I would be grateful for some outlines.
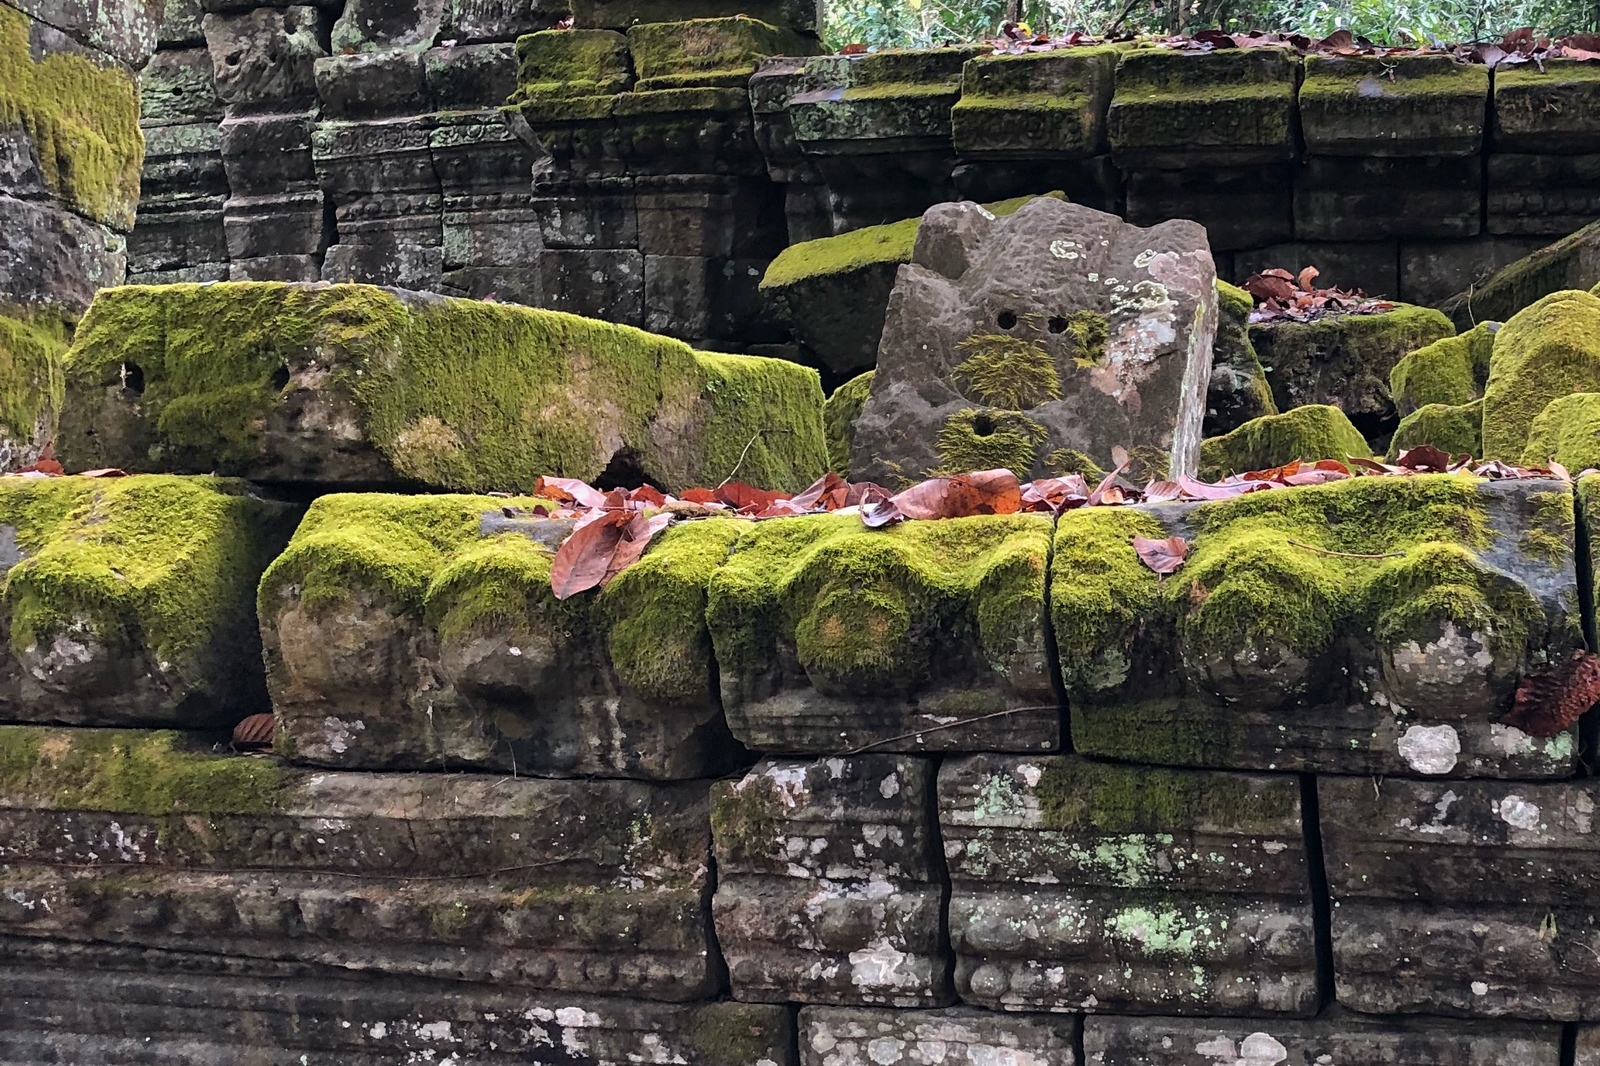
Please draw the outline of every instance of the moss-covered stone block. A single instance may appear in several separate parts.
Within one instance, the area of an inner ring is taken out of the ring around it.
[[[1059,713],[1045,663],[1044,585],[1050,521],[1041,515],[989,516],[902,524],[886,530],[867,530],[856,515],[828,515],[761,522],[740,535],[727,562],[711,578],[707,611],[729,725],[741,741],[761,751],[830,754],[869,744],[883,751],[1011,750],[1048,752],[1060,744]]]
[[[219,479],[149,476],[121,478],[0,478],[0,612],[7,641],[0,649],[0,720],[88,725],[173,725],[192,728],[226,726],[267,708],[253,598],[256,580],[288,538],[299,509],[258,497],[243,483]]]
[[[1466,332],[1441,339],[1409,353],[1396,363],[1389,376],[1390,393],[1398,413],[1405,417],[1425,405],[1464,405],[1480,398],[1487,382],[1494,339],[1500,328],[1499,322],[1482,322]]]
[[[745,87],[761,61],[772,56],[804,56],[816,54],[820,47],[816,39],[770,25],[755,18],[735,17],[634,25],[627,30],[627,45],[638,79],[634,89],[641,91],[697,86]]]
[[[338,767],[414,769],[460,766],[554,775],[583,774],[671,779],[711,775],[731,767],[739,758],[716,701],[714,668],[704,614],[706,584],[745,524],[731,520],[689,522],[658,534],[643,558],[599,591],[557,602],[550,589],[550,564],[572,521],[504,517],[503,507],[528,505],[483,496],[325,495],[313,505],[291,543],[262,579],[259,598],[268,674],[282,749],[300,761]]]
[[[575,0],[570,4],[575,26],[582,28],[601,28],[625,30],[637,25],[688,19],[714,19],[740,17],[760,20],[774,26],[814,35],[823,29],[821,0]]]
[[[1501,151],[1568,154],[1600,151],[1600,124],[1595,117],[1600,111],[1600,72],[1591,63],[1558,57],[1536,64],[1496,67],[1492,105],[1495,146]]]
[[[1125,51],[1116,67],[1115,90],[1108,113],[1108,133],[1113,158],[1123,167],[1202,166],[1239,166],[1289,161],[1295,157],[1298,134],[1296,90],[1300,75],[1300,59],[1287,49],[1264,47],[1193,53],[1153,46]]]
[[[671,1001],[701,1000],[718,985],[709,942],[709,821],[705,783],[655,785],[632,781],[555,781],[482,775],[313,772],[289,768],[275,759],[212,755],[193,737],[171,732],[44,729],[0,726],[0,808],[7,812],[7,863],[0,875],[0,931],[27,936],[190,951],[199,943],[226,945],[229,956],[594,994],[626,994]]]
[[[1455,456],[1464,455],[1482,457],[1482,422],[1483,400],[1478,399],[1458,405],[1432,403],[1423,405],[1401,420],[1390,440],[1387,457],[1391,461],[1408,449],[1422,445],[1431,445]]]
[[[956,987],[962,1001],[996,1010],[1088,1010],[1122,1013],[1241,1013],[1310,1016],[1319,1005],[1311,878],[1304,843],[1299,785],[1290,778],[1110,765],[1071,756],[978,755],[946,760],[939,772],[939,819],[951,879],[950,938],[956,957]]]
[[[72,336],[73,320],[50,307],[29,308],[0,306],[0,470],[14,470],[34,463],[44,445],[55,440],[57,423],[63,399],[64,383],[61,362]]]
[[[1490,84],[1489,68],[1481,64],[1464,62],[1446,54],[1399,56],[1350,56],[1317,54],[1306,56],[1298,100],[1300,121],[1308,153],[1323,155],[1390,156],[1469,156],[1482,149]]]
[[[511,105],[552,102],[558,99],[609,96],[626,90],[632,85],[634,76],[629,51],[629,39],[623,34],[612,30],[586,29],[541,31],[519,37],[516,46],[518,88],[509,101]]]
[[[1213,349],[1212,371],[1207,393],[1207,412],[1203,431],[1207,437],[1219,436],[1234,430],[1249,420],[1279,413],[1268,381],[1249,334],[1249,318],[1254,306],[1253,298],[1242,289],[1220,280],[1217,284],[1219,315],[1218,327]]]
[[[1572,774],[1576,727],[1538,738],[1504,721],[1521,678],[1561,664],[1581,641],[1571,490],[1557,480],[1495,481],[1442,473],[1402,478],[1374,477],[1254,493],[1226,501],[1070,511],[1058,523],[1052,560],[1051,609],[1077,752],[1138,762],[1226,768],[1452,776],[1557,777]],[[1188,557],[1176,575],[1162,579],[1138,561],[1132,538],[1184,536]]]
[[[1553,459],[1574,472],[1600,468],[1600,392],[1572,393],[1552,401],[1531,423],[1527,444],[1520,461],[1525,465],[1547,466]]]
[[[948,957],[943,950],[942,887],[933,818],[933,760],[912,756],[869,753],[809,762],[765,759],[739,780],[713,785],[711,824],[719,882],[713,904],[718,942],[727,958],[732,994],[739,1000],[925,1007],[951,1003]]]
[[[1106,116],[1111,100],[1118,48],[1102,46],[1017,55],[978,56],[968,61],[963,74],[961,97],[951,112],[954,146],[963,156],[1086,159],[1107,151]]]
[[[1462,331],[1472,328],[1476,323],[1488,321],[1504,322],[1546,296],[1565,290],[1587,290],[1600,284],[1600,221],[1581,229],[1498,270],[1486,280],[1475,284],[1440,305]]]
[[[856,373],[874,368],[888,302],[900,264],[910,262],[921,223],[921,217],[854,230],[849,233],[795,243],[782,250],[766,269],[760,284],[760,295],[769,312],[783,322],[822,366],[835,373]],[[1012,214],[1033,197],[1027,196],[981,205],[996,216]],[[1040,195],[1064,200],[1058,190]]]
[[[1600,298],[1581,291],[1562,291],[1546,296],[1509,319],[1495,336],[1488,379],[1484,392],[1483,423],[1484,457],[1518,463],[1526,447],[1534,419],[1554,400],[1572,393],[1600,391]]]
[[[1261,362],[1266,366],[1278,409],[1286,411],[1306,404],[1327,404],[1341,408],[1358,426],[1372,431],[1393,423],[1396,408],[1389,392],[1389,378],[1396,364],[1408,353],[1456,333],[1451,321],[1437,310],[1402,304],[1390,311],[1371,315],[1349,314],[1332,316],[1312,322],[1281,321],[1251,325],[1250,334]]]
[[[78,44],[57,30],[9,6],[0,6],[0,143],[15,160],[8,168],[8,181],[24,191],[37,182],[64,205],[84,217],[124,232],[131,230],[138,201],[145,140],[139,126],[139,90],[135,74],[106,55]]]
[[[870,393],[874,372],[869,371],[848,381],[834,390],[824,405],[824,421],[827,437],[830,469],[844,478],[848,476],[849,457],[854,434],[854,425]]]
[[[1274,468],[1296,460],[1313,461],[1324,459],[1346,460],[1353,457],[1371,458],[1372,452],[1365,439],[1340,408],[1315,404],[1296,408],[1281,414],[1262,416],[1249,421],[1223,436],[1205,439],[1201,442],[1199,471],[1202,478],[1217,480],[1229,475]]]
[[[863,141],[883,141],[900,149],[949,146],[951,137],[951,109],[961,95],[962,68],[967,61],[990,51],[987,45],[963,45],[927,50],[887,50],[854,58],[842,72],[847,75],[847,84],[800,93],[791,97],[787,108],[795,139],[809,152],[827,154],[849,151],[852,144]]]
[[[696,352],[680,341],[558,312],[353,285],[231,283],[119,288],[100,292],[65,358],[66,394],[58,450],[67,466],[179,472],[218,470],[264,480],[340,485],[421,484],[448,489],[529,490],[540,475],[557,474],[593,480],[617,458],[668,490],[721,482],[737,465],[741,479],[773,489],[799,490],[826,468],[817,372],[780,360]]]

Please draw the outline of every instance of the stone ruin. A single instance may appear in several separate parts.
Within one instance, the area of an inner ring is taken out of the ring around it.
[[[1566,60],[1492,74],[1439,56],[1404,58],[1373,94],[1371,62],[1258,49],[1187,55],[1145,45],[992,56],[985,47],[820,56],[814,4],[603,0],[540,2],[0,2],[0,466],[0,532],[0,1063],[828,1066],[1600,1066],[1596,714],[1582,684],[1529,710],[1594,647],[1600,457],[1600,265],[1592,72]],[[831,470],[888,484],[985,465],[1037,475],[1123,476],[1215,478],[1299,460],[1377,461],[1421,444],[1525,467],[1561,462],[1573,477],[1370,476],[1236,497],[908,522],[869,530],[856,513],[679,521],[604,588],[557,600],[551,568],[574,524],[528,498],[544,475],[678,491],[735,480],[795,493]],[[1232,279],[1309,259],[1334,281],[1409,301],[1376,313],[1264,322]],[[1179,536],[1188,556],[1166,577],[1142,562],[1134,540]]]

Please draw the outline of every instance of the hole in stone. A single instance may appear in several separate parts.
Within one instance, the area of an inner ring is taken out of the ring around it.
[[[231,66],[236,66],[242,61],[242,51],[235,51],[227,55],[226,60],[227,64]]]
[[[975,436],[986,437],[992,435],[995,431],[995,423],[989,414],[981,412],[974,417],[972,424],[972,429]]]
[[[1003,330],[1009,330],[1015,327],[1018,321],[1017,315],[1013,311],[1007,310],[999,313],[996,319],[997,326]]]
[[[1068,321],[1065,317],[1059,316],[1054,316],[1049,319],[1047,324],[1049,332],[1053,334],[1059,334],[1065,332],[1068,327]]]
[[[273,389],[280,391],[286,387],[290,379],[290,371],[286,364],[280,366],[273,374],[270,380],[270,384]]]
[[[611,458],[607,466],[593,482],[594,486],[602,491],[608,491],[614,488],[630,490],[649,484],[659,489],[659,483],[644,470],[641,456],[631,448],[623,448],[616,452]]]
[[[145,388],[144,373],[141,367],[134,363],[125,362],[121,364],[120,373],[121,384],[123,388],[134,395],[142,395]]]

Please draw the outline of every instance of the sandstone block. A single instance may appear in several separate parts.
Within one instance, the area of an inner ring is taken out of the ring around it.
[[[1485,457],[1519,461],[1527,446],[1534,421],[1550,402],[1572,393],[1600,391],[1600,298],[1583,291],[1568,290],[1550,294],[1512,316],[1495,334],[1483,396],[1483,448]]]
[[[1108,131],[1113,159],[1123,167],[1172,169],[1213,166],[1232,167],[1289,161],[1295,157],[1298,132],[1296,90],[1300,75],[1300,59],[1286,49],[1258,47],[1199,53],[1154,48],[1126,52],[1117,64],[1115,93],[1109,108]]]
[[[331,39],[333,51],[344,54],[410,49],[419,51],[432,44],[439,32],[448,0],[347,0],[342,13],[332,28]]]
[[[1532,155],[1495,152],[1487,159],[1487,230],[1493,234],[1563,237],[1583,228],[1600,215],[1600,154],[1568,155]]]
[[[1200,474],[1203,479],[1219,480],[1230,475],[1273,469],[1298,460],[1308,462],[1329,459],[1344,462],[1352,458],[1371,458],[1371,449],[1359,431],[1339,408],[1328,405],[1308,404],[1277,414],[1260,416],[1245,422],[1226,434],[1205,439],[1201,446]]]
[[[1063,1016],[1016,1014],[997,1015],[967,1008],[932,1011],[905,1012],[866,1008],[806,1007],[800,1014],[800,1062],[805,1066],[965,1066],[993,1062],[1016,1066],[1068,1066],[1076,1062],[1074,1041],[1077,1019]]]
[[[759,524],[742,531],[727,562],[712,575],[706,610],[721,680],[721,699],[734,735],[754,749],[774,753],[836,754],[867,744],[880,751],[1055,750],[1060,742],[1060,717],[1045,663],[1043,595],[1049,521],[1038,515],[974,517],[867,531],[856,516],[826,515]]]
[[[1292,167],[1268,164],[1248,167],[1186,167],[1182,169],[1141,169],[1129,171],[1126,185],[1127,219],[1136,225],[1153,226],[1171,219],[1190,219],[1203,225],[1214,252],[1249,249],[1288,241],[1294,234],[1292,215]]]
[[[99,288],[121,284],[127,270],[126,241],[107,227],[45,203],[31,202],[0,194],[0,290],[16,303],[48,303],[74,315],[83,314]]]
[[[1514,152],[1547,152],[1565,154],[1600,151],[1600,125],[1594,120],[1595,106],[1600,103],[1600,74],[1582,62],[1556,58],[1543,64],[1496,69],[1492,108],[1495,144],[1499,149]]]
[[[1483,146],[1490,77],[1487,66],[1460,61],[1449,55],[1375,56],[1314,54],[1306,57],[1298,99],[1300,120],[1307,151],[1313,155],[1424,157],[1476,155]]]
[[[458,40],[462,44],[515,41],[522,35],[548,29],[570,12],[570,5],[563,0],[451,0],[446,6],[441,38]]]
[[[1027,1010],[1310,1015],[1318,1005],[1311,890],[1302,834],[1299,784],[1291,779],[1148,769],[1091,763],[1080,758],[982,755],[946,761],[939,773],[939,815],[951,880],[950,937],[956,956],[956,990],[963,1002],[1003,1010]]]
[[[961,98],[952,108],[953,142],[962,157],[1005,157],[1087,159],[1107,151],[1106,122],[1118,53],[1113,47],[1098,47],[1019,55],[978,56],[964,68]]]
[[[1503,720],[1522,677],[1563,664],[1578,640],[1569,488],[1556,481],[1497,482],[1445,475],[1364,479],[1243,496],[1229,501],[1067,513],[1058,524],[1052,569],[1052,612],[1078,752],[1135,761],[1234,768],[1447,776],[1560,777],[1573,773],[1574,733],[1568,729],[1540,739]],[[1179,580],[1162,582],[1137,560],[1131,537],[1186,537],[1190,548]],[[1348,559],[1323,551],[1384,557]]]
[[[1590,288],[1600,281],[1600,223],[1595,223],[1501,267],[1485,280],[1478,280],[1439,306],[1464,331],[1479,321],[1505,321],[1542,298],[1559,291]]]
[[[1213,350],[1213,365],[1207,390],[1206,413],[1203,429],[1207,437],[1228,433],[1250,420],[1278,412],[1266,375],[1249,335],[1249,318],[1254,306],[1253,298],[1243,290],[1219,280],[1217,284],[1219,313],[1218,328]]]
[[[328,55],[326,15],[315,6],[259,7],[244,12],[204,15],[203,26],[207,45],[212,57],[217,92],[231,108],[255,112],[300,110],[317,104],[314,61]]]
[[[420,482],[444,488],[527,489],[543,473],[596,478],[618,452],[627,452],[648,477],[669,488],[718,483],[744,454],[742,475],[757,483],[799,490],[825,467],[816,372],[774,360],[694,352],[684,343],[549,311],[364,287],[256,283],[111,290],[101,294],[66,361],[67,407],[58,449],[73,468],[114,465],[133,470],[226,470],[268,481],[314,482],[326,485]],[[204,357],[210,370],[203,381],[185,373],[186,360]],[[224,315],[231,328],[223,334],[208,327]]]
[[[1482,227],[1483,166],[1480,156],[1404,158],[1311,156],[1297,168],[1294,183],[1294,233],[1297,238],[1309,240],[1358,241],[1403,238],[1469,238],[1477,235]]]
[[[1597,1011],[1597,935],[1591,920],[1591,885],[1599,855],[1593,837],[1594,789],[1587,783],[1434,782],[1386,779],[1377,790],[1367,778],[1321,778],[1318,783],[1332,912],[1333,949],[1340,1003],[1370,1013],[1427,1013],[1557,1020],[1591,1019]]]
[[[714,696],[711,650],[704,620],[705,585],[741,526],[730,520],[679,526],[661,534],[643,559],[597,594],[557,603],[549,590],[550,563],[571,522],[504,519],[499,500],[477,497],[323,496],[263,581],[260,599],[270,687],[285,750],[310,763],[351,768],[485,767],[525,773],[682,778],[721,773],[739,759]]]
[[[204,46],[162,51],[153,57],[139,75],[141,123],[145,128],[203,122],[214,125],[223,118],[224,105],[215,88],[211,54]]]
[[[757,0],[753,3],[728,0],[575,0],[571,6],[575,25],[581,29],[596,28],[623,30],[639,24],[654,24],[678,20],[726,18],[742,16],[762,21],[776,27],[814,34],[822,30],[823,20],[820,0]]]
[[[4,781],[7,863],[0,926],[13,935],[180,950],[202,945],[232,957],[293,960],[350,970],[485,982],[557,991],[692,1002],[718,987],[709,953],[706,786],[404,774],[392,775],[294,771],[272,760],[200,754],[174,733],[4,727],[0,733],[12,771]]]
[[[740,780],[714,785],[712,816],[719,883],[713,904],[718,940],[726,957],[734,996],[739,1000],[909,1007],[936,1006],[951,1002],[949,961],[942,945],[942,884],[934,847],[932,816],[933,767],[930,761],[911,756],[866,754],[817,762],[763,761]]]
[[[853,58],[846,67],[824,66],[844,79],[837,84],[791,95],[788,104],[789,120],[801,149],[814,155],[932,147],[948,149],[951,142],[951,109],[960,96],[964,62],[988,51],[984,46],[960,46],[927,51],[887,52]]]
[[[1191,222],[1174,221],[1145,231],[1100,212],[1041,196],[1001,219],[969,202],[935,206],[924,215],[911,263],[901,268],[891,297],[871,395],[857,424],[851,471],[875,482],[1006,466],[1025,479],[1051,470],[1058,452],[1079,452],[1109,469],[1113,446],[1139,449],[1160,458],[1173,474],[1192,473],[1196,463],[1217,322],[1216,276],[1203,229]]]
[[[132,68],[142,67],[156,49],[158,32],[163,18],[164,0],[18,0],[12,6],[38,22],[51,27],[98,51],[116,58],[120,63]]]
[[[61,399],[61,358],[67,348],[75,317],[54,308],[17,306],[0,303],[0,364],[6,365],[8,381],[0,393],[0,470],[12,471],[35,463],[45,446],[54,441]]]

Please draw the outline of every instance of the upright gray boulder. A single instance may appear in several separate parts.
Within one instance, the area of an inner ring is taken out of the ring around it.
[[[934,473],[1005,467],[1026,478],[1061,470],[1082,454],[1109,469],[1112,448],[1121,444],[1156,468],[1166,465],[1173,474],[1195,472],[1218,314],[1215,269],[1203,227],[1177,219],[1143,230],[1112,215],[1057,200],[1039,199],[1002,218],[971,202],[936,205],[924,215],[911,262],[900,268],[887,314],[872,391],[857,427],[850,460],[853,476],[890,483]]]

